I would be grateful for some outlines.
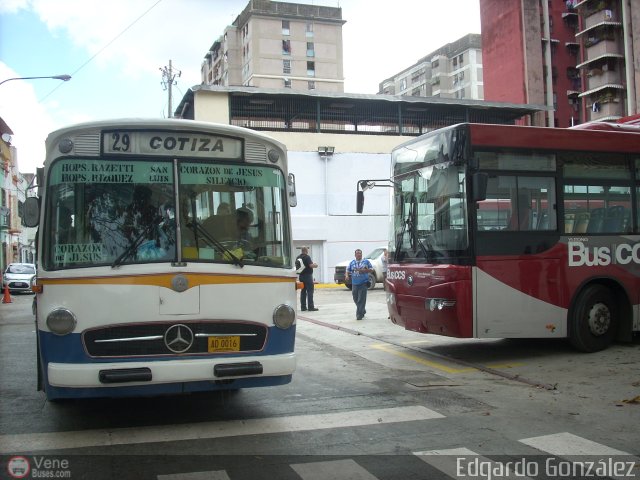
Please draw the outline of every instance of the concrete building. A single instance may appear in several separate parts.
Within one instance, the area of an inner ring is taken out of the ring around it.
[[[549,108],[534,118],[534,125],[566,127],[592,120],[611,120],[638,112],[637,92],[639,83],[638,64],[640,45],[638,30],[640,26],[640,4],[634,0],[556,0],[552,1],[528,0],[480,0],[484,73],[485,100],[520,103],[543,104]]]
[[[262,0],[250,0],[245,9],[212,45],[206,55],[201,68],[202,83],[206,85],[233,86],[246,86],[266,88],[289,88],[297,90],[316,90],[334,92],[344,92],[342,33],[342,9],[330,7]]]
[[[577,66],[582,74],[583,84],[578,97],[582,99],[586,120],[596,121],[613,120],[640,112],[640,3],[636,0],[585,0],[572,2],[572,10],[576,10],[580,20],[580,26],[576,36],[582,47],[583,54],[581,62]]]
[[[390,188],[376,188],[367,192],[364,214],[356,214],[356,186],[358,180],[390,178],[390,153],[394,147],[412,137],[440,127],[462,122],[513,123],[536,113],[540,106],[491,103],[485,101],[400,96],[310,92],[293,92],[287,89],[272,90],[241,87],[220,87],[200,85],[192,88],[183,98],[176,110],[176,117],[241,126],[263,131],[286,145],[288,150],[289,171],[295,175],[298,204],[292,211],[294,247],[311,246],[311,256],[320,266],[315,272],[317,282],[332,282],[336,263],[352,258],[354,249],[358,246],[366,253],[383,244],[388,244]]]
[[[2,137],[0,141],[0,243],[1,247],[0,258],[0,272],[4,272],[6,265],[13,262],[21,262],[32,263],[35,259],[35,229],[26,228],[22,223],[22,207],[27,195],[34,195],[35,191],[27,189],[33,178],[32,174],[24,175],[19,172],[16,148],[11,145],[11,137],[13,133],[8,125],[0,117],[0,133]]]
[[[469,34],[454,42],[447,44],[422,58],[413,65],[395,74],[379,84],[379,93],[393,95],[471,99],[483,100],[484,96],[483,85],[483,66],[481,40],[480,34]]]

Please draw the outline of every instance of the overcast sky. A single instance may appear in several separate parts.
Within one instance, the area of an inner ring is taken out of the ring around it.
[[[12,144],[17,147],[20,171],[34,172],[44,159],[44,141],[49,131],[78,122],[106,118],[141,117],[164,118],[168,116],[168,96],[161,83],[161,70],[170,62],[182,73],[173,89],[175,108],[189,88],[200,83],[200,67],[207,50],[244,8],[249,0],[0,0],[0,81],[13,77],[71,74],[74,78],[68,82],[46,79],[8,82],[0,85],[0,115],[14,132]],[[349,93],[377,93],[380,82],[412,64],[430,52],[469,33],[480,33],[479,0],[397,0],[393,2],[378,0],[300,0],[293,2],[342,7],[345,89]]]

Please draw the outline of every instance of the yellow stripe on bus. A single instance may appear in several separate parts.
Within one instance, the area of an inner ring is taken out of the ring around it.
[[[46,285],[87,285],[91,284],[96,285],[133,285],[156,286],[168,288],[172,288],[171,281],[177,274],[187,278],[189,288],[202,285],[242,284],[251,283],[295,283],[296,279],[295,277],[290,278],[282,277],[251,275],[225,275],[184,273],[177,272],[171,274],[130,275],[124,276],[98,277],[54,278],[46,278],[38,277],[37,284]]]

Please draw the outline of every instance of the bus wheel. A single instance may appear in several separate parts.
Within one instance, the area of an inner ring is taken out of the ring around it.
[[[618,310],[613,296],[609,289],[599,285],[591,285],[584,289],[577,298],[569,323],[569,338],[572,345],[579,350],[586,352],[593,352],[605,349],[610,345],[615,336],[618,323]]]

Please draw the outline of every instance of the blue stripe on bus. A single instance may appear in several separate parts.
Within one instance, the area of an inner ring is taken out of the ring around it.
[[[150,385],[91,388],[77,388],[55,387],[46,385],[45,389],[48,400],[64,399],[101,398],[135,397],[140,396],[175,395],[187,393],[208,392],[270,386],[284,385],[291,382],[293,375],[284,375],[282,376],[243,378],[230,381],[205,381],[178,383]]]
[[[294,352],[296,325],[286,330],[275,327],[269,327],[265,349],[259,352],[244,352],[204,355],[156,356],[152,357],[100,358],[91,358],[84,350],[81,340],[81,334],[76,333],[60,336],[44,331],[39,331],[40,349],[44,362],[67,363],[108,363],[137,361],[148,362],[175,360],[177,358],[227,358],[253,356],[268,356]]]

